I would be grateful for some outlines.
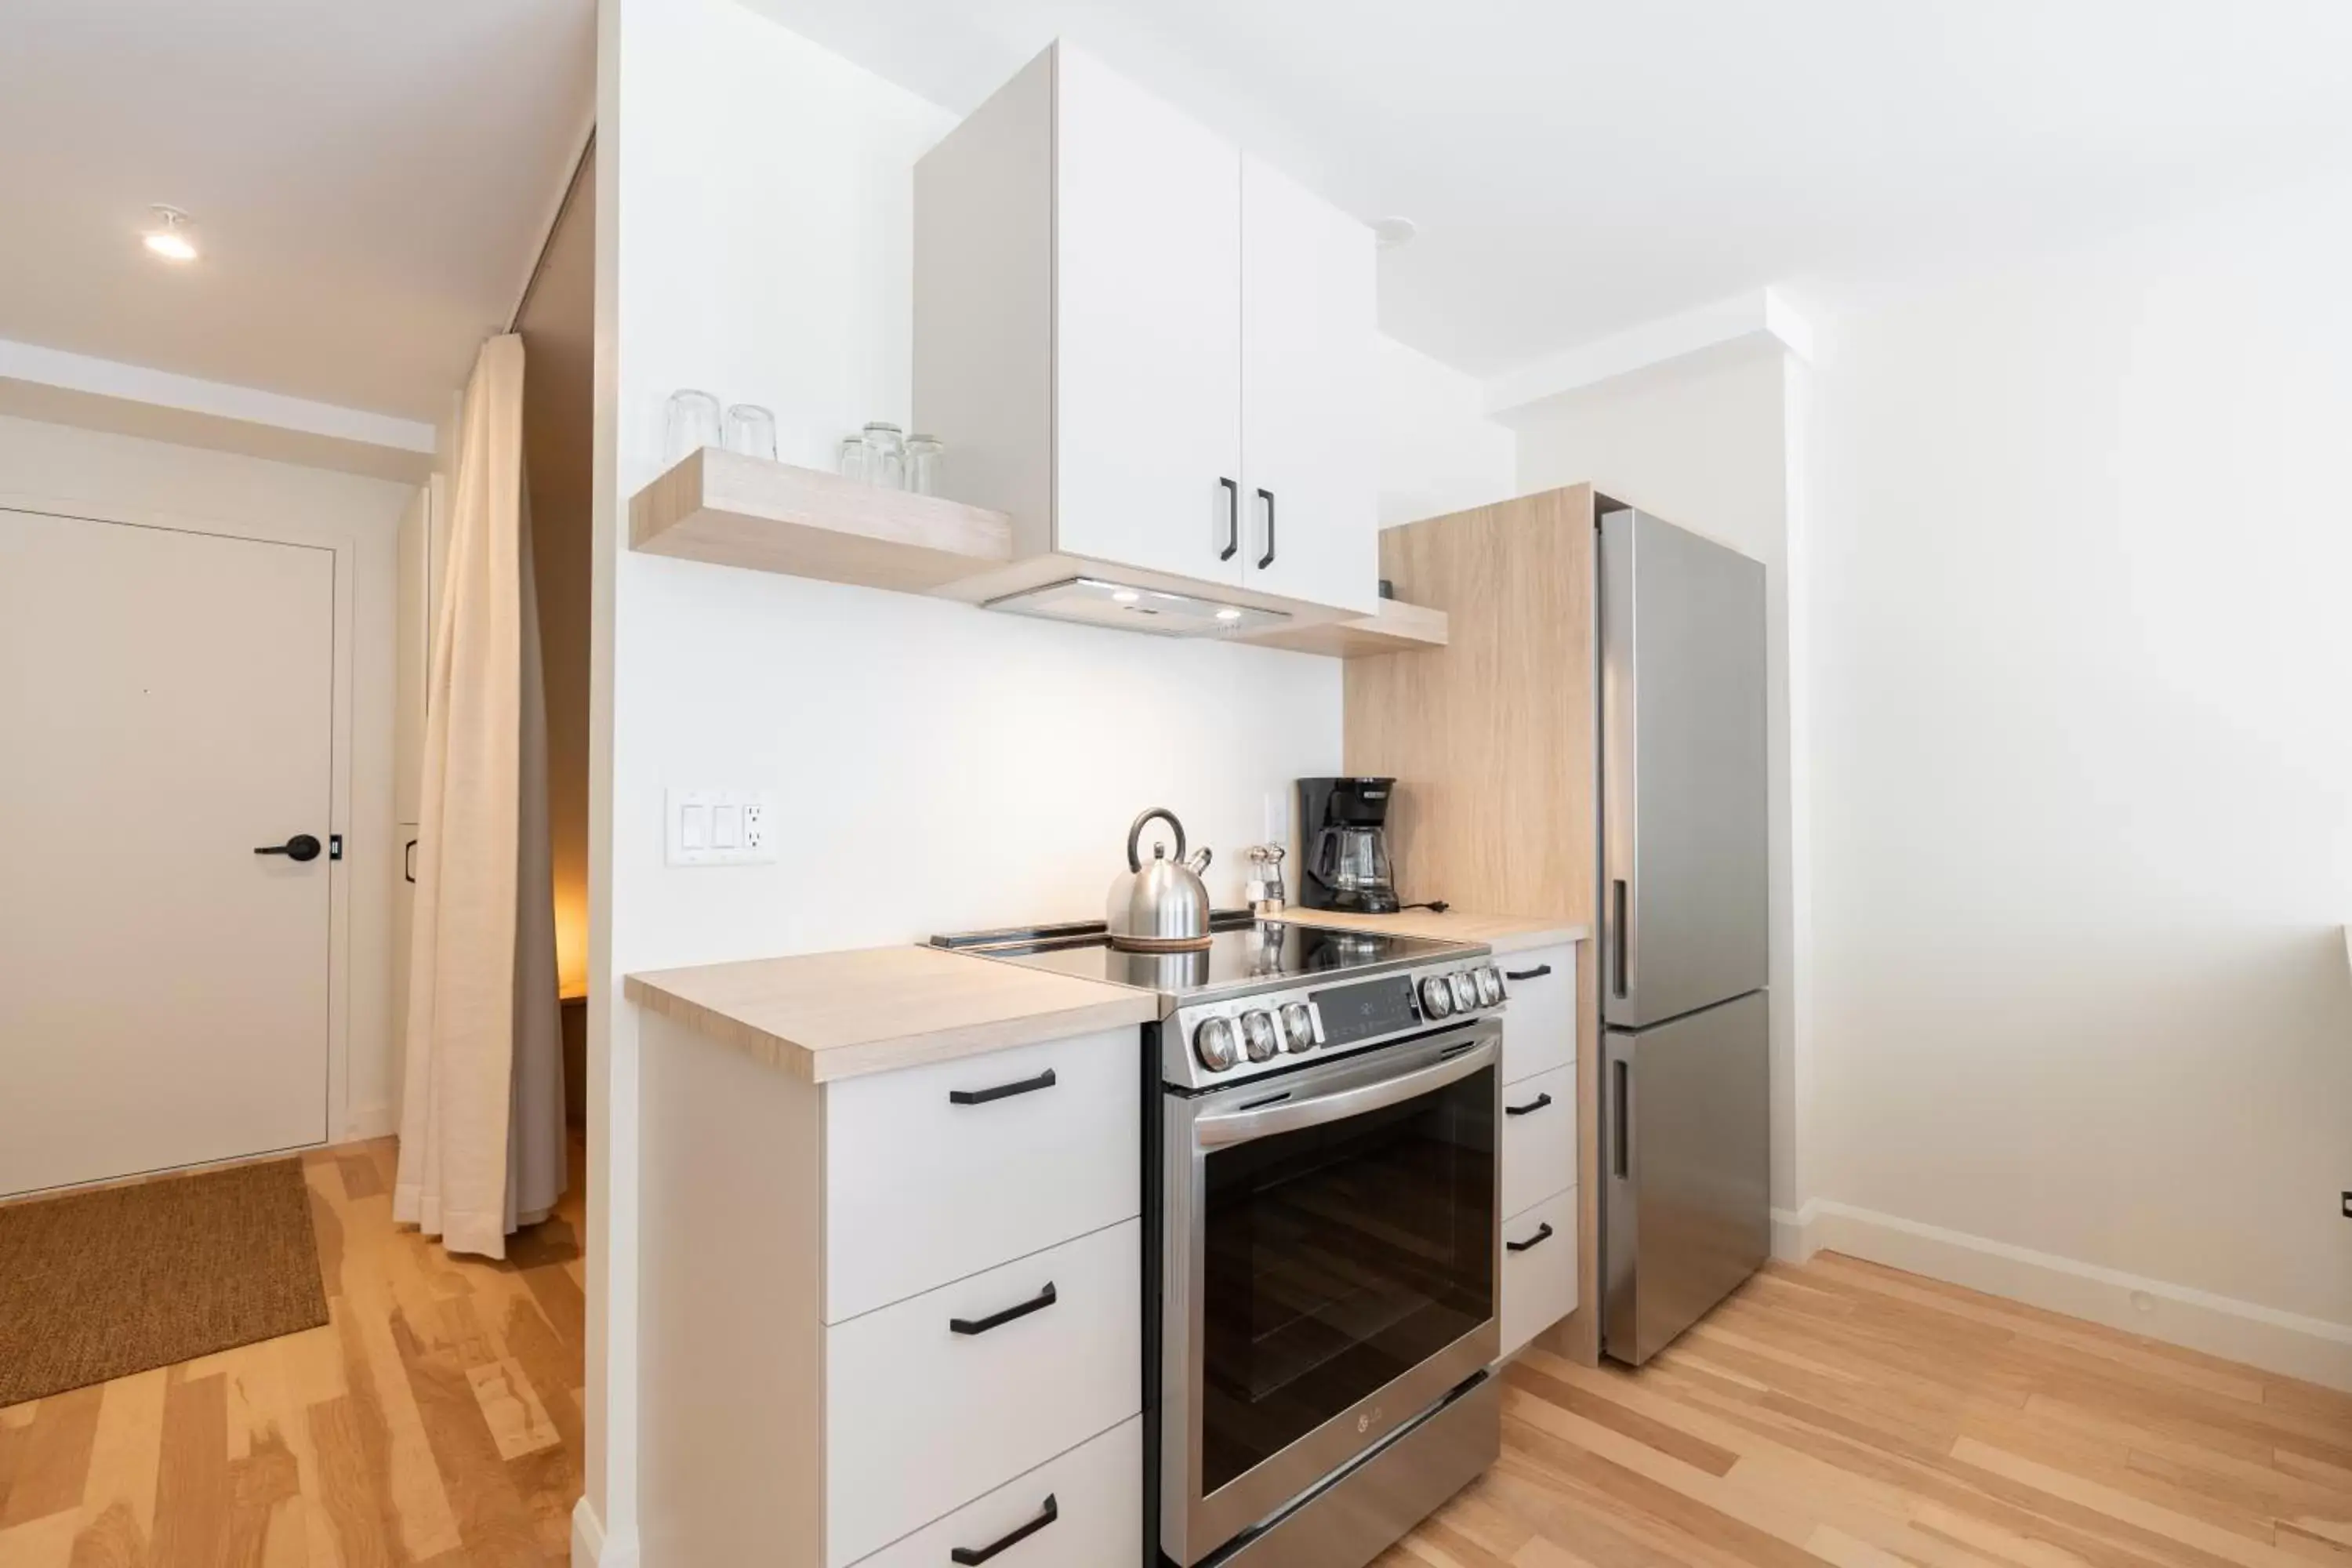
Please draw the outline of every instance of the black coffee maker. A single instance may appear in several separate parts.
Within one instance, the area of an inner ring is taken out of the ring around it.
[[[1383,825],[1395,780],[1380,777],[1300,778],[1297,783],[1303,857],[1300,879],[1300,903],[1305,908],[1378,914],[1396,912],[1399,908]]]

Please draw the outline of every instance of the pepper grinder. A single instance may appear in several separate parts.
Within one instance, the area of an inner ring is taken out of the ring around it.
[[[1245,896],[1253,916],[1263,919],[1279,914],[1286,906],[1286,901],[1282,863],[1286,852],[1284,847],[1276,845],[1254,846],[1246,851],[1249,871],[1245,888]]]

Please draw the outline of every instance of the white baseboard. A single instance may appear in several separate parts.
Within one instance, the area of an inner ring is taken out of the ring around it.
[[[398,1131],[396,1119],[389,1101],[352,1108],[346,1113],[344,1136],[334,1141],[338,1142],[356,1142],[389,1136]]]
[[[601,1521],[584,1495],[576,1504],[572,1514],[572,1568],[637,1568],[638,1553],[635,1542],[608,1541]]]
[[[1825,1248],[2341,1390],[2352,1391],[2352,1324],[2336,1323],[1827,1200],[1814,1199],[1795,1214],[1773,1211],[1774,1256],[1797,1260]]]

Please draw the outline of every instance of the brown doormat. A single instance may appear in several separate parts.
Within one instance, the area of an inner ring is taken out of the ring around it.
[[[301,1162],[283,1160],[0,1206],[0,1407],[318,1326],[329,1321]]]

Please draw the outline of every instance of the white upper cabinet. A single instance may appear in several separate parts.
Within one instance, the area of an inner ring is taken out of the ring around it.
[[[1365,613],[1376,608],[1377,510],[1369,442],[1375,357],[1372,237],[1366,228],[1078,51],[1055,44],[918,163],[915,190],[915,425],[946,442],[947,494],[1013,517],[1017,560],[1050,556],[1234,591],[1234,597],[1297,610]]]
[[[1245,498],[1244,584],[1268,592],[1370,614],[1377,606],[1377,487],[1371,434],[1377,331],[1375,247],[1370,229],[1255,158],[1242,159],[1242,420]]]
[[[1062,552],[1193,577],[1240,581],[1242,507],[1242,212],[1238,151],[1079,53],[1060,50],[1055,244],[1056,445],[1055,547]]]

